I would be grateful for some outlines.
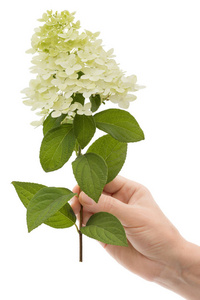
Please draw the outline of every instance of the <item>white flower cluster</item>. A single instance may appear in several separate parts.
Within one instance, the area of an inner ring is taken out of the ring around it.
[[[42,123],[47,115],[53,110],[52,117],[57,117],[65,113],[69,118],[73,118],[76,112],[79,114],[92,115],[90,99],[87,103],[73,102],[73,95],[80,94],[87,100],[93,95],[100,95],[101,102],[108,100],[114,103],[118,103],[119,107],[127,109],[129,106],[129,102],[135,100],[136,96],[132,93],[140,88],[136,83],[136,76],[125,76],[113,58],[113,49],[105,51],[102,46],[102,40],[97,38],[100,33],[92,33],[86,30],[80,33],[80,21],[74,23],[74,14],[67,11],[52,13],[52,11],[47,11],[39,21],[46,23],[35,30],[35,32],[32,38],[32,48],[26,52],[35,54],[32,60],[33,65],[31,71],[37,74],[36,78],[31,80],[28,87],[22,91],[26,96],[24,103],[31,106],[33,111],[39,108],[40,112],[36,113],[42,116],[42,120],[31,123],[34,125],[38,125]]]

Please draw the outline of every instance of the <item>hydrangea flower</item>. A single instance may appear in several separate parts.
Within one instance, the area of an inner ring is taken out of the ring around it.
[[[127,109],[130,102],[136,99],[136,95],[132,94],[140,88],[136,83],[137,79],[135,75],[126,77],[124,72],[120,69],[114,58],[113,49],[108,51],[104,50],[101,39],[98,39],[99,32],[93,33],[87,30],[80,31],[80,21],[74,22],[74,18],[75,13],[70,13],[66,11],[52,13],[52,11],[47,11],[39,21],[44,23],[44,25],[36,28],[31,40],[32,48],[26,52],[34,54],[32,62],[31,72],[37,74],[36,78],[31,80],[28,87],[22,91],[26,96],[24,103],[27,105],[32,106],[32,110],[39,110],[38,115],[42,116],[42,120],[31,123],[36,126],[42,124],[46,116],[53,110],[52,117],[57,117],[62,114],[66,114],[67,118],[73,118],[75,113],[88,115],[92,115],[90,97],[96,95],[100,95],[101,102],[110,101],[119,105],[119,107]],[[76,102],[73,97],[78,94],[82,94],[85,103]]]

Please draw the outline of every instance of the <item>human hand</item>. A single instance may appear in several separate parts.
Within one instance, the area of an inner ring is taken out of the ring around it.
[[[113,181],[106,185],[98,203],[95,202],[83,192],[79,193],[80,189],[77,185],[72,191],[79,194],[79,201],[77,197],[74,198],[72,204],[72,208],[77,215],[80,210],[80,202],[83,206],[83,224],[85,225],[92,214],[102,211],[108,212],[116,216],[121,222],[124,227],[129,244],[129,247],[122,247],[111,245],[101,243],[104,247],[118,262],[131,271],[149,280],[153,280],[160,273],[164,263],[172,257],[171,253],[177,245],[177,240],[181,240],[181,236],[175,228],[164,215],[153,199],[149,191],[143,186],[130,180],[128,180],[118,175]]]
[[[80,208],[80,203],[83,207],[83,225],[85,225],[92,214],[102,211],[108,212],[116,216],[121,222],[124,227],[128,241],[129,246],[125,247],[103,244],[104,247],[119,263],[132,272],[148,280],[156,282],[184,296],[189,294],[185,294],[185,290],[182,286],[183,277],[182,271],[186,266],[185,264],[187,260],[184,255],[186,249],[190,249],[190,245],[183,238],[178,231],[162,212],[154,200],[150,192],[145,187],[140,184],[119,176],[117,176],[114,180],[106,185],[98,203],[95,202],[90,198],[76,186],[72,191],[79,194],[79,198],[75,196],[71,204],[75,214],[79,214]],[[189,299],[200,299],[198,298],[186,298]]]

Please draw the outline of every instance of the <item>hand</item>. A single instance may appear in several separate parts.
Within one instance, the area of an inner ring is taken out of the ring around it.
[[[96,203],[85,194],[82,191],[79,196],[79,202],[77,196],[71,206],[76,214],[78,214],[80,210],[80,202],[83,206],[83,224],[85,224],[91,215],[94,213],[102,211],[108,212],[116,216],[121,222],[124,227],[129,244],[129,247],[122,247],[102,244],[104,247],[118,262],[131,271],[149,280],[153,280],[161,271],[165,262],[172,258],[171,252],[173,252],[177,244],[177,240],[181,240],[181,236],[175,228],[164,215],[153,199],[149,191],[144,186],[119,176],[106,185],[98,203]],[[79,187],[77,185],[72,192],[79,193]]]
[[[123,247],[105,244],[101,243],[108,252],[111,255],[121,264],[132,272],[148,280],[153,281],[173,290],[181,295],[186,296],[179,289],[183,280],[181,272],[184,267],[187,260],[184,258],[185,249],[189,247],[189,243],[186,242],[177,230],[166,217],[155,202],[149,191],[142,185],[117,175],[114,180],[106,185],[98,203],[96,203],[83,192],[82,193],[77,185],[72,191],[78,193],[80,198],[74,197],[71,205],[76,215],[80,210],[80,202],[83,207],[83,224],[85,224],[92,214],[102,211],[108,212],[116,216],[121,222],[125,230],[129,245],[128,247]],[[198,298],[187,298],[190,299],[200,299]]]

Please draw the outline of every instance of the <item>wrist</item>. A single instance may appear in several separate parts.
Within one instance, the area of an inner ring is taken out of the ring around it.
[[[183,239],[181,239],[178,246],[174,251],[173,258],[170,258],[169,261],[164,264],[162,270],[159,275],[154,281],[159,284],[166,288],[171,290],[185,298],[189,300],[195,300],[200,299],[200,247],[191,243],[190,243]]]
[[[185,247],[183,248],[183,252],[181,262],[182,271],[181,275],[182,279],[185,283],[187,289],[185,289],[186,295],[188,298],[193,300],[200,299],[200,247],[196,245],[186,241],[185,243]]]

